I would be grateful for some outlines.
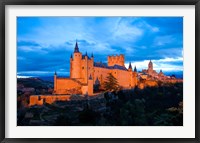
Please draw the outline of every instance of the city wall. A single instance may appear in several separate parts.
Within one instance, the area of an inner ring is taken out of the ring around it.
[[[30,97],[30,101],[29,106],[38,105],[43,105],[45,103],[51,104],[56,101],[69,101],[71,96],[69,95],[58,95],[60,96],[54,95],[33,95],[31,96]]]

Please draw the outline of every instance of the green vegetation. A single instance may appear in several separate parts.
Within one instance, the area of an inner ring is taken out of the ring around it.
[[[49,126],[183,126],[183,83],[178,83],[174,84],[170,83],[163,83],[156,87],[147,87],[142,90],[136,87],[135,89],[127,90],[118,90],[118,86],[117,81],[113,77],[111,73],[107,79],[107,91],[99,98],[80,98],[79,100],[76,98],[72,98],[71,101],[65,102],[58,101],[53,104],[45,104],[42,106],[37,106],[18,108],[18,116],[17,125],[22,126],[32,126],[36,125]],[[28,117],[28,113],[32,113],[33,117]],[[110,86],[109,83],[115,83]],[[114,88],[115,90],[111,90]]]
[[[166,84],[160,87],[148,87],[142,90],[135,88],[135,90],[132,90],[120,91],[114,95],[118,96],[118,100],[107,100],[107,107],[111,107],[111,111],[109,115],[109,120],[107,121],[113,121],[108,123],[111,125],[128,126],[132,125],[133,126],[182,126],[183,124],[183,85],[182,83],[178,83],[176,84]]]
[[[115,91],[119,89],[118,81],[117,80],[112,74],[113,73],[109,73],[107,77],[106,78],[105,82],[104,83],[104,87],[106,91]]]

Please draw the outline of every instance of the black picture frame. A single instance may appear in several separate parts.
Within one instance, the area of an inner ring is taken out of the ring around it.
[[[0,79],[0,133],[0,142],[5,143],[10,142],[8,143],[33,142],[44,143],[49,142],[47,143],[60,142],[67,142],[71,143],[80,142],[86,143],[87,142],[110,143],[111,142],[120,143],[124,142],[129,143],[158,142],[162,142],[169,143],[167,142],[182,143],[195,143],[200,142],[200,103],[200,97],[199,99],[200,93],[199,86],[200,76],[199,78],[200,72],[200,65],[199,67],[200,61],[200,49],[199,51],[200,45],[200,0],[114,0],[116,1],[108,0],[0,0],[0,44],[1,42],[0,51],[0,61],[1,59],[0,66],[1,70]],[[44,139],[36,138],[23,139],[23,138],[18,139],[10,138],[5,138],[5,87],[5,78],[6,74],[5,67],[5,15],[5,9],[6,5],[195,5],[195,74],[195,131],[195,138],[192,139],[188,138],[178,138],[174,139],[170,138],[160,138],[162,139],[156,138],[128,138],[124,139],[120,138],[108,138],[110,139],[102,138],[95,139],[89,138],[82,138],[76,139],[72,138],[64,139],[65,138],[59,139],[52,139],[48,138]]]

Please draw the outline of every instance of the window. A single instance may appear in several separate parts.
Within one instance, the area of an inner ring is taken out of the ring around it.
[[[84,67],[81,68],[84,69]]]

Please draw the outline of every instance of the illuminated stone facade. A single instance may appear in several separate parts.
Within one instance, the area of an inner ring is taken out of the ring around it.
[[[94,62],[94,58],[93,53],[90,58],[87,54],[87,53],[83,55],[79,50],[78,43],[76,42],[73,55],[71,55],[70,60],[70,77],[68,78],[61,78],[57,76],[57,73],[55,73],[54,78],[54,94],[84,94],[93,95],[94,85],[98,83],[100,83],[100,87],[103,87],[103,85],[109,73],[113,73],[111,74],[117,79],[118,83],[121,87],[126,89],[129,88],[134,88],[137,84],[137,72],[136,67],[133,72],[132,67],[130,62],[129,67],[128,69],[127,69],[124,64],[125,60],[123,55],[122,54],[113,56],[108,56],[107,61],[108,59],[108,64],[103,63],[99,62]]]

